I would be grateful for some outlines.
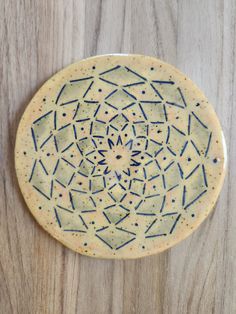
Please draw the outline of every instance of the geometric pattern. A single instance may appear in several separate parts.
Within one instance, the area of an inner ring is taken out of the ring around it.
[[[38,117],[31,125],[31,133],[35,151],[40,153],[40,158],[34,159],[29,176],[29,181],[37,192],[48,200],[56,199],[56,204],[52,212],[59,226],[64,232],[83,233],[91,232],[91,215],[99,210],[103,214],[105,223],[101,226],[93,229],[94,235],[106,246],[112,250],[118,250],[136,240],[136,233],[133,228],[129,228],[129,217],[150,217],[144,236],[147,240],[162,237],[175,232],[181,217],[181,212],[189,210],[201,199],[208,189],[206,162],[213,132],[208,127],[189,106],[185,99],[184,92],[172,81],[148,80],[133,69],[119,65],[95,76],[85,77],[66,82],[61,88],[55,98],[55,108]],[[171,200],[174,210],[166,206],[167,199]],[[96,99],[96,94],[103,95],[102,99]]]

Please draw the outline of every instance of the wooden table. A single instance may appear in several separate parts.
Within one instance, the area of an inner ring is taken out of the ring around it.
[[[174,314],[195,313],[206,314],[213,313],[236,314],[236,161],[236,100],[236,4],[235,0],[158,0],[154,1],[134,0],[0,0],[0,7],[0,116],[1,122],[0,144],[1,175],[0,188],[0,313],[7,314],[52,314],[90,313],[101,314],[113,313],[138,314],[169,313]],[[99,260],[81,256],[64,247],[40,228],[29,213],[18,188],[14,167],[14,145],[16,130],[19,120],[29,100],[42,83],[58,70],[76,60],[93,55],[113,52],[134,53],[154,55],[178,67],[197,83],[213,104],[220,118],[226,138],[229,156],[228,164],[229,170],[216,210],[212,214],[193,235],[172,249],[158,255],[137,260],[127,261]]]

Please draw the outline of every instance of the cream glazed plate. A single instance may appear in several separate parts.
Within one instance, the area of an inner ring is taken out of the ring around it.
[[[94,257],[109,258],[136,258],[153,254],[165,250],[190,235],[200,224],[214,207],[223,183],[226,157],[223,133],[215,112],[203,94],[190,79],[172,66],[152,57],[137,55],[115,55],[98,56],[83,60],[69,66],[57,73],[42,86],[33,98],[23,114],[18,129],[15,150],[15,162],[18,181],[25,200],[30,210],[41,226],[62,243],[77,252]]]

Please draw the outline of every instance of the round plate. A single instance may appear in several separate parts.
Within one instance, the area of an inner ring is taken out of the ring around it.
[[[15,151],[16,171],[22,193],[31,212],[42,227],[66,246],[82,254],[106,258],[136,258],[160,252],[172,246],[192,233],[206,217],[214,206],[222,186],[225,170],[225,145],[222,131],[215,112],[201,91],[183,74],[173,67],[155,58],[138,55],[103,55],[80,61],[67,67],[55,75],[42,86],[28,106],[23,115],[18,128]]]

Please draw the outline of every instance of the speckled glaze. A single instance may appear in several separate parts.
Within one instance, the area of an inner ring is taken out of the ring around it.
[[[225,144],[222,131],[215,112],[201,91],[186,76],[170,65],[152,57],[137,55],[105,55],[86,59],[71,65],[56,74],[41,87],[24,112],[18,128],[15,151],[16,172],[22,193],[30,210],[40,225],[63,244],[79,253],[95,257],[110,258],[136,258],[160,252],[172,246],[192,233],[206,217],[214,206],[223,183],[226,161]]]

